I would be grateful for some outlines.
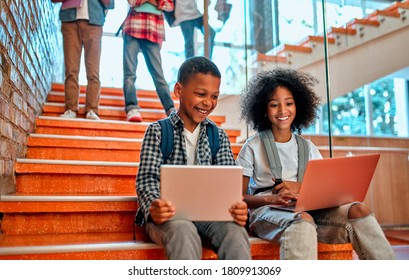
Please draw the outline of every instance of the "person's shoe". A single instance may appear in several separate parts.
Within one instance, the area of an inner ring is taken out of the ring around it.
[[[75,111],[69,110],[67,110],[62,114],[59,116],[63,118],[68,118],[73,119],[77,117],[77,113]]]
[[[176,111],[176,108],[174,107],[172,107],[166,111],[166,115],[168,116],[174,111]]]
[[[130,110],[127,114],[127,121],[132,122],[142,122],[142,116],[140,114],[140,109],[134,109]]]
[[[98,120],[100,119],[96,113],[94,111],[90,110],[86,113],[86,119],[94,120]]]

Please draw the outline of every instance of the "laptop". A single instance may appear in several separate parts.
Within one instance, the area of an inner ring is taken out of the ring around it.
[[[298,199],[287,206],[279,205],[271,205],[272,208],[296,212],[321,209],[339,206],[356,201],[362,202],[365,198],[378,162],[381,154],[372,154],[370,155],[364,155],[348,157],[328,158],[322,159],[310,160],[307,164]]]
[[[234,221],[229,211],[233,204],[242,200],[242,167],[238,166],[210,166],[188,165],[162,165],[160,175],[160,186],[161,190],[160,194],[161,198],[169,201],[175,206],[176,214],[172,219],[182,219],[194,221]]]

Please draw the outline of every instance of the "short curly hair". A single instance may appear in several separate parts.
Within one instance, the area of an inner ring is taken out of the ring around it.
[[[291,131],[301,134],[302,129],[310,126],[318,115],[320,102],[320,98],[313,89],[318,80],[312,75],[288,68],[277,68],[271,71],[265,71],[258,74],[251,79],[248,85],[242,92],[240,101],[241,113],[241,118],[251,125],[253,129],[259,132],[271,128],[271,122],[267,116],[266,118],[268,101],[272,94],[276,91],[277,87],[285,87],[292,93],[296,107],[296,116],[291,125]]]
[[[179,69],[178,73],[177,82],[184,84],[188,83],[193,76],[199,73],[204,74],[209,74],[217,78],[221,78],[221,74],[217,66],[210,60],[204,57],[200,56],[189,57],[185,62],[183,62]]]

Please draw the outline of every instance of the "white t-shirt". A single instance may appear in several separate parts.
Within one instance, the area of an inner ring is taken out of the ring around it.
[[[257,134],[248,139],[243,146],[236,160],[237,164],[243,167],[243,176],[253,177],[254,183],[249,185],[249,190],[251,194],[258,188],[273,186],[273,176],[270,170],[268,159],[263,143],[258,133]],[[297,181],[298,169],[298,147],[295,136],[294,134],[288,143],[276,143],[277,148],[281,162],[282,168],[282,180],[293,181]],[[306,139],[309,150],[309,159],[315,159],[322,158],[322,156],[315,145],[310,140]]]
[[[88,5],[88,0],[83,0],[82,5],[81,7],[77,8],[77,19],[82,19],[89,20]]]
[[[193,132],[188,131],[185,127],[183,133],[185,139],[186,149],[187,164],[190,165],[196,165],[197,163],[196,151],[200,130],[200,125],[198,125]]]
[[[177,0],[175,7],[174,14],[175,12],[175,21],[173,25],[174,26],[176,26],[180,24],[180,22],[196,19],[202,16],[202,15],[198,9],[197,6],[196,0]]]

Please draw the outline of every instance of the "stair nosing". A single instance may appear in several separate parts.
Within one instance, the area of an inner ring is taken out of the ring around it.
[[[116,106],[107,106],[102,105],[98,106],[99,110],[103,110],[122,111],[126,112],[125,111],[123,106],[120,107]],[[163,113],[164,111],[164,109],[149,109],[141,108],[140,111],[141,113],[145,112],[156,113]],[[66,107],[64,103],[54,102],[46,102],[45,101],[44,106]],[[81,108],[85,108],[85,105],[83,104],[79,104],[78,106],[79,110]]]
[[[137,195],[131,196],[102,196],[98,195],[94,196],[83,196],[79,195],[73,196],[67,195],[69,196],[60,195],[56,196],[52,195],[48,196],[41,195],[37,196],[33,195],[5,195],[0,197],[0,201],[3,202],[83,202],[81,201],[88,202],[106,202],[113,201],[117,202],[132,201],[137,201]]]
[[[98,244],[84,244],[62,245],[31,246],[2,247],[0,247],[0,256],[11,255],[36,254],[63,253],[83,252],[104,251],[109,251],[116,250],[114,251],[125,250],[142,250],[159,249],[163,249],[163,247],[159,245],[152,242],[136,241],[137,242],[130,241],[128,242],[100,243]],[[269,242],[256,237],[250,237],[250,244],[269,244]]]
[[[53,139],[82,140],[86,140],[93,141],[91,140],[102,141],[112,141],[123,142],[142,143],[143,139],[133,138],[129,138],[111,137],[91,136],[74,135],[70,135],[50,134],[30,134],[30,137],[37,138],[48,138]]]
[[[112,95],[107,95],[103,94],[105,95],[100,95],[100,99],[110,99],[114,100],[123,101],[125,97],[121,97]],[[160,103],[160,100],[156,98],[138,97],[138,101],[141,102],[141,101],[146,102],[156,102]],[[62,92],[51,91],[50,94],[58,96],[64,96],[66,95]],[[84,97],[87,95],[84,93],[80,93],[79,95],[80,97]],[[174,99],[174,103],[178,103],[178,101]],[[58,103],[59,105],[59,102],[48,102],[51,103]]]
[[[112,166],[133,167],[137,167],[139,166],[139,162],[122,162],[96,161],[74,160],[59,160],[39,159],[35,159],[17,158],[16,161],[18,163],[34,164],[67,165],[84,165],[105,166]]]
[[[76,118],[72,119],[68,118],[63,118],[55,116],[39,116],[38,119],[45,120],[65,121],[80,122],[97,123],[116,124],[124,124],[137,126],[140,125],[148,125],[152,123],[153,122],[130,122],[123,120],[109,120],[105,119],[95,120],[90,120],[83,118]]]

